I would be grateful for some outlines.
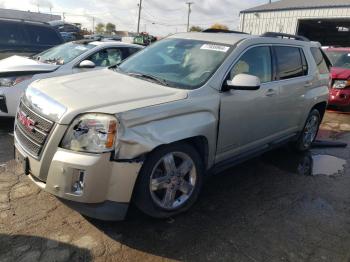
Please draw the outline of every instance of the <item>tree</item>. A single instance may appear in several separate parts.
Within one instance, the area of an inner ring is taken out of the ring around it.
[[[110,34],[114,31],[115,31],[116,27],[116,25],[112,23],[107,23],[105,27],[106,28],[106,32]]]
[[[229,30],[229,28],[225,25],[217,23],[214,24],[209,28],[214,29]]]
[[[197,26],[191,26],[190,31],[191,32],[202,32],[203,30],[201,27]]]
[[[98,23],[96,26],[95,30],[97,34],[98,33],[99,34],[104,33],[105,29],[105,25],[102,23]]]

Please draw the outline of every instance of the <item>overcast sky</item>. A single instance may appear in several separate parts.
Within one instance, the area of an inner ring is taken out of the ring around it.
[[[96,17],[96,23],[101,22],[111,22],[116,24],[118,30],[136,31],[137,25],[138,4],[139,0],[0,0],[0,7],[24,10],[37,11],[39,6],[40,12],[50,13],[50,6],[53,14],[61,14],[65,12],[66,20],[72,22],[79,22],[89,29],[92,29],[92,17]],[[181,32],[186,30],[187,16],[187,10],[186,0],[143,0],[143,5],[141,25],[141,30],[149,32],[156,35],[164,35],[176,32]],[[269,0],[190,0],[195,3],[192,7],[191,20],[190,24],[200,26],[204,28],[208,27],[214,23],[221,23],[226,25],[233,29],[237,29],[239,21],[239,11],[248,8],[258,5],[267,3]]]

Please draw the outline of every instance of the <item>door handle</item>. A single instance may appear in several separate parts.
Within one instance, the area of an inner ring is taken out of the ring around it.
[[[276,95],[276,91],[273,89],[268,89],[265,94],[266,96],[271,97]]]
[[[309,81],[305,83],[304,86],[306,88],[314,86],[312,85],[314,84],[310,81]]]

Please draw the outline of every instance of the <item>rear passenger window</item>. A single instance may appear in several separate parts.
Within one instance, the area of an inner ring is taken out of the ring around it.
[[[295,47],[277,46],[279,47],[274,47],[276,55],[277,67],[277,73],[280,80],[284,80],[302,76],[307,75],[308,69],[307,63],[303,51],[299,48]]]
[[[319,48],[313,47],[312,49],[311,47],[311,52],[318,68],[320,74],[327,74],[329,73],[329,69],[326,59],[325,61],[325,56]],[[330,65],[330,62],[329,63]]]
[[[248,74],[253,75],[258,77],[262,83],[270,82],[272,79],[272,67],[270,47],[263,46],[261,47],[256,47],[249,50],[245,53],[243,55],[235,65],[230,73],[230,80],[236,75],[241,74]]]

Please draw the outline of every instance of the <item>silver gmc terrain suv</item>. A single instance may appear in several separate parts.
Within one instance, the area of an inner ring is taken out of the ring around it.
[[[298,37],[288,39],[277,34],[258,36],[230,33],[186,33],[171,36],[148,47],[117,66],[108,69],[36,81],[30,85],[22,99],[16,116],[15,133],[16,158],[32,181],[44,190],[56,196],[69,206],[88,216],[105,220],[120,220],[124,218],[131,201],[147,215],[159,218],[172,216],[190,208],[199,196],[204,177],[209,173],[215,173],[227,167],[287,142],[291,143],[300,151],[308,150],[316,135],[327,105],[329,73],[329,65],[318,44]]]

